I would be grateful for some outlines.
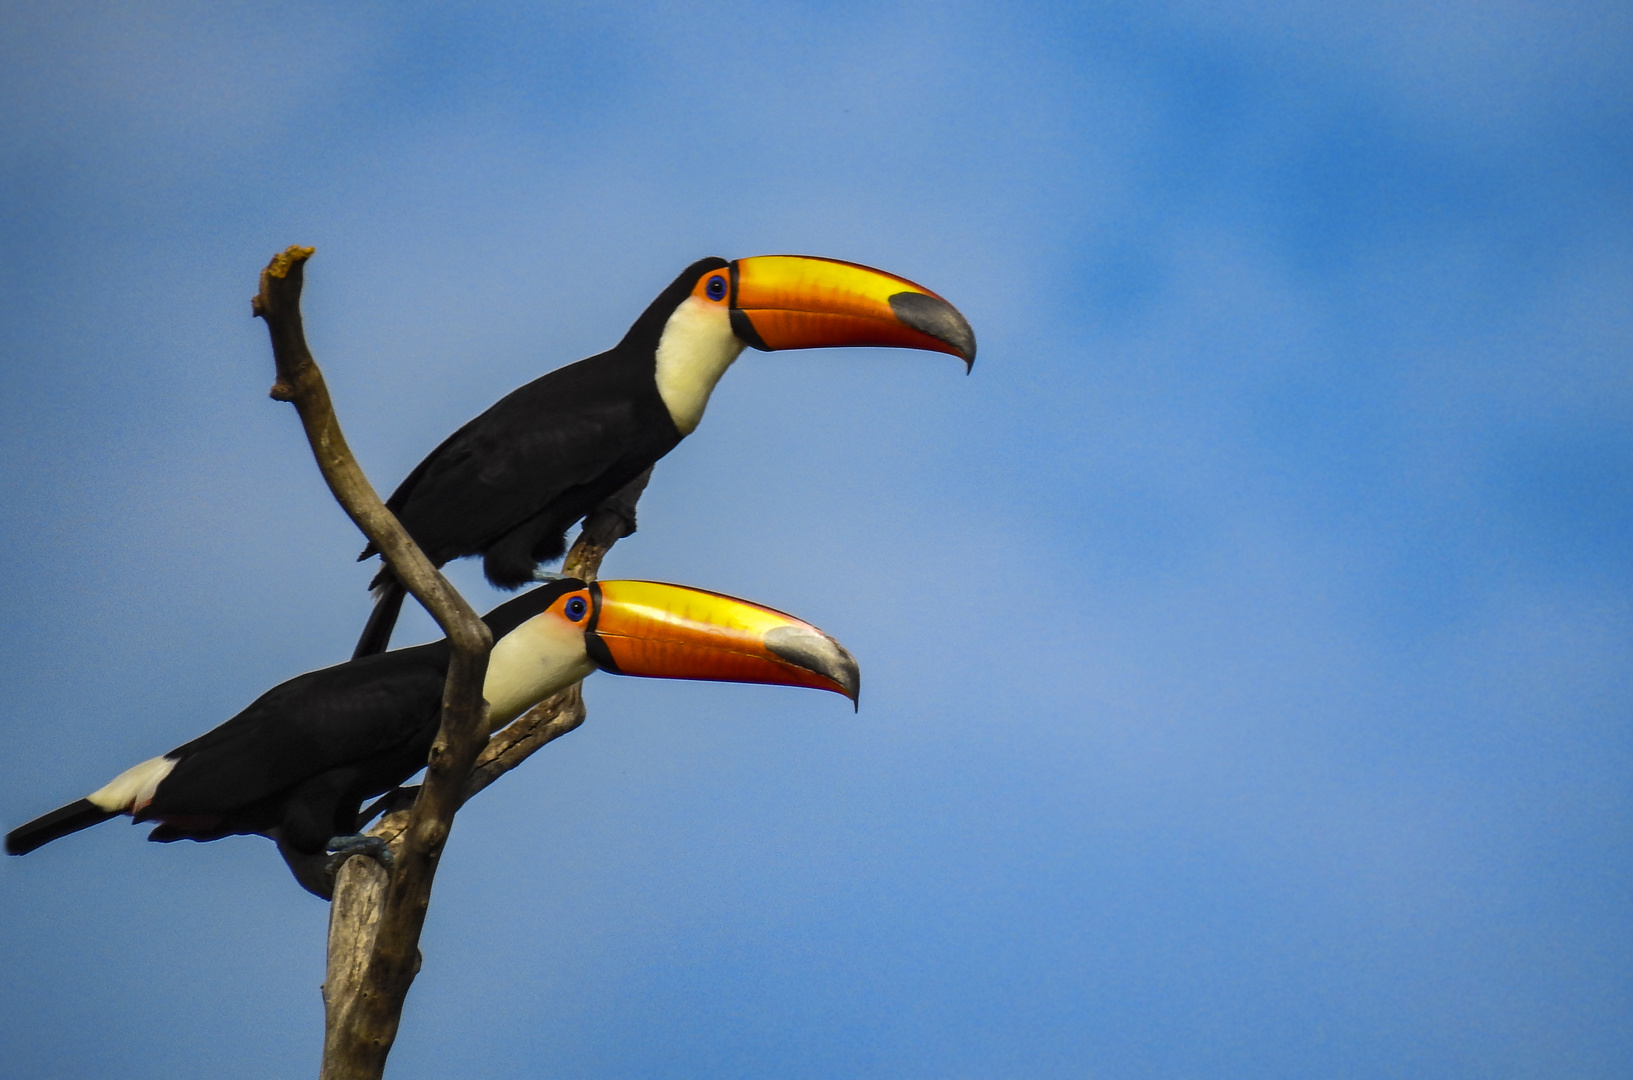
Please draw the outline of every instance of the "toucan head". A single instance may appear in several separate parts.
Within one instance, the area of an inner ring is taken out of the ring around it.
[[[586,582],[563,578],[498,608],[487,617],[499,638],[492,651],[484,694],[490,706],[490,723],[496,727],[509,722],[532,705],[598,669],[622,675],[799,686],[832,691],[858,701],[860,676],[856,661],[838,642],[809,624],[781,612],[744,600],[683,586],[643,581]],[[507,629],[506,608],[518,613],[528,607],[538,611]]]
[[[689,434],[699,422],[715,383],[746,346],[765,351],[850,346],[886,346],[936,351],[959,356],[970,370],[977,350],[973,332],[964,317],[942,297],[906,279],[858,264],[808,256],[775,255],[737,259],[706,258],[689,266],[648,308],[624,338],[623,346],[654,355],[656,386],[680,434]]]

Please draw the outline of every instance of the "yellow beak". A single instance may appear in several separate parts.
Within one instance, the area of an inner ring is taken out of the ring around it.
[[[975,335],[962,315],[942,297],[904,278],[857,264],[806,256],[775,255],[740,259],[730,264],[732,329],[748,345],[764,350],[850,346],[885,346],[937,351],[959,356],[972,368],[976,350]]]
[[[810,624],[761,605],[702,590],[656,582],[620,580],[591,583],[592,612],[585,634],[591,659],[612,673],[650,677],[790,685],[829,690],[858,701],[860,676],[856,661],[839,643]]]

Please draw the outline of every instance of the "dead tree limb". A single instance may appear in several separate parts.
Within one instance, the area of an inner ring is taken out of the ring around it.
[[[453,654],[444,690],[442,721],[421,787],[400,791],[371,833],[388,841],[395,857],[391,872],[370,858],[348,858],[335,878],[325,985],[326,1027],[321,1080],[378,1080],[394,1040],[406,994],[420,966],[419,940],[437,864],[455,813],[467,800],[550,741],[580,726],[586,713],[578,684],[540,703],[489,740],[481,691],[492,641],[484,623],[425,556],[378,497],[346,445],[321,374],[306,344],[299,305],[304,265],[314,249],[293,246],[276,256],[263,272],[253,311],[268,324],[278,376],[270,396],[295,404],[320,469],[337,501],[449,637]],[[591,514],[562,567],[565,575],[593,581],[610,546],[635,530],[635,505],[650,478],[650,468]]]
[[[304,265],[314,249],[293,246],[276,256],[262,273],[253,311],[267,323],[278,374],[270,396],[295,404],[318,465],[335,498],[421,604],[432,614],[451,642],[452,656],[444,689],[441,725],[429,757],[425,778],[395,849],[391,874],[379,871],[382,900],[371,912],[373,923],[368,949],[347,957],[346,971],[325,996],[327,1020],[322,1076],[327,1080],[380,1078],[398,1027],[402,1006],[419,964],[418,945],[437,863],[472,766],[486,742],[486,706],[481,694],[492,639],[484,623],[423,554],[377,496],[346,445],[321,374],[306,343],[299,305]],[[358,899],[341,892],[342,881],[337,881],[336,908],[348,912]]]

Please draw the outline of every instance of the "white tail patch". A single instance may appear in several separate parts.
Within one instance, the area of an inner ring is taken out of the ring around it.
[[[156,757],[126,770],[100,789],[86,797],[89,801],[105,811],[129,813],[139,812],[151,802],[157,787],[174,768],[179,759],[167,757]]]

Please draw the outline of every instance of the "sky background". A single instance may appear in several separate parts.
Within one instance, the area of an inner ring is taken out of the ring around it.
[[[646,4],[12,4],[0,16],[0,272],[4,709],[0,825],[11,828],[220,723],[277,681],[346,658],[369,607],[359,538],[323,488],[291,408],[267,400],[271,355],[248,300],[274,251],[307,243],[306,325],[352,445],[382,492],[455,427],[525,380],[608,345],[693,258],[797,252],[864,262],[922,282],[966,313],[981,343],[972,376],[941,354],[857,350],[746,355],[721,383],[700,429],[665,460],[605,575],[670,579],[797,612],[847,643],[865,672],[861,713],[833,694],[592,678],[589,720],[466,808],[447,847],[391,1077],[1447,1078],[1627,1077],[1633,1065],[1633,8],[1624,3]],[[161,846],[116,821],[0,865],[0,1076],[312,1076],[319,1061],[326,906],[298,889],[265,839]],[[468,562],[452,573],[481,609],[499,600]],[[415,611],[398,643],[435,634]]]

